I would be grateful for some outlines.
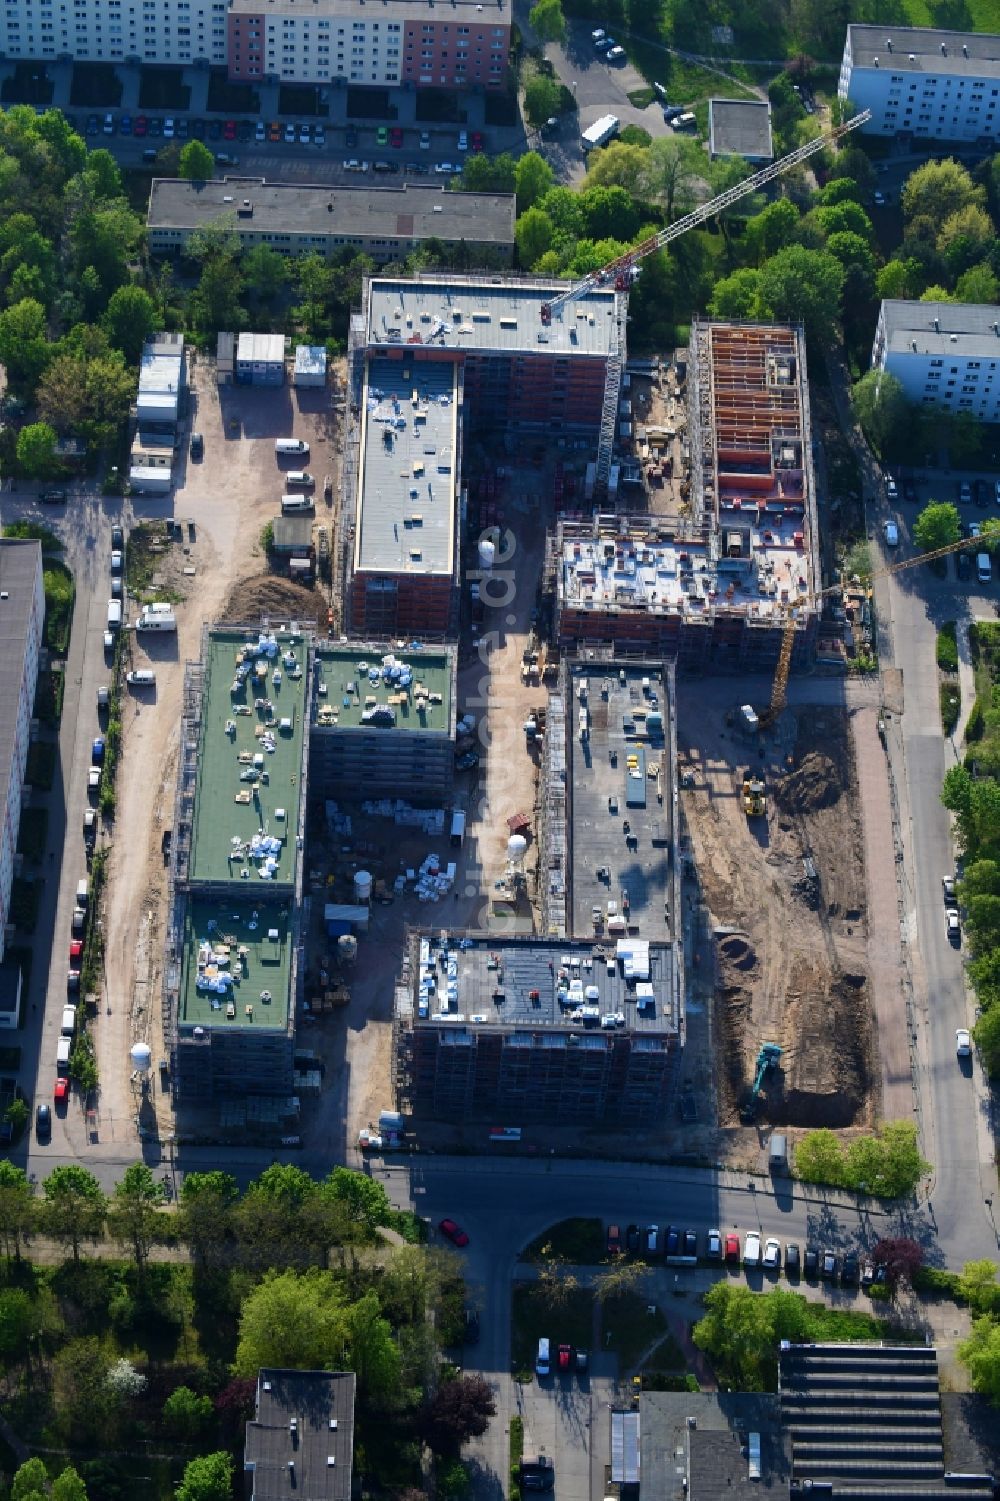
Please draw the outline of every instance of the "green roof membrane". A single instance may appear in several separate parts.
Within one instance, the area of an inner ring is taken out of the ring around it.
[[[294,884],[307,680],[307,644],[300,635],[213,631],[207,637],[202,698],[198,773],[188,878],[192,883],[231,882],[248,895],[256,888],[290,887]]]
[[[185,911],[179,1014],[180,1025],[207,1025],[216,1030],[249,1028],[285,1030],[288,1017],[291,965],[290,915],[288,905],[254,907],[252,900],[210,899],[191,896]]]
[[[368,730],[374,728],[446,733],[450,730],[451,698],[450,658],[445,652],[424,648],[410,650],[403,646],[389,647],[332,648],[321,646],[317,649],[317,696],[315,702],[316,723],[334,728]]]

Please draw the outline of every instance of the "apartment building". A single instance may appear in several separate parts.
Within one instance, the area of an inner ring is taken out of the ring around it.
[[[997,139],[1000,116],[1000,35],[897,26],[887,23],[880,25],[848,25],[837,95],[870,112],[871,118],[861,129],[866,133],[893,136],[907,135],[947,141],[991,141]]]
[[[5,933],[10,914],[10,902],[20,818],[45,609],[41,544],[34,540],[4,539],[0,541],[0,692],[4,709],[0,718],[0,792],[2,819],[0,830],[0,960],[4,949]]]
[[[324,84],[341,80],[360,85],[500,89],[506,77],[510,44],[510,0],[486,4],[476,0],[453,0],[447,7],[435,6],[434,0],[386,0],[380,5],[366,4],[366,0],[327,0],[308,9],[292,0],[231,0],[227,21],[227,53],[230,79],[250,82],[273,77],[282,81]]]
[[[442,185],[405,182],[382,187],[367,181],[356,187],[298,184],[248,177],[228,177],[221,181],[195,182],[178,179],[155,179],[151,187],[147,223],[150,251],[154,254],[179,253],[195,231],[220,223],[232,224],[244,250],[261,244],[287,255],[318,253],[330,258],[346,247],[369,254],[375,262],[401,261],[432,237],[448,246],[489,252],[494,265],[498,256],[508,263],[513,259],[515,199],[510,193],[465,193],[446,190]]]
[[[1000,423],[1000,309],[992,305],[937,303],[884,299],[880,309],[871,359],[873,368],[888,371],[899,379],[908,398],[915,403],[941,406],[950,411],[966,411],[986,423]]]
[[[226,0],[8,0],[0,14],[0,55],[9,59],[67,60],[185,65],[199,63],[221,66],[226,64]]]

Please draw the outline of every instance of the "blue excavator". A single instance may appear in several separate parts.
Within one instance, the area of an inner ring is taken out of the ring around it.
[[[780,1045],[765,1041],[761,1046],[756,1059],[754,1081],[741,1115],[744,1123],[752,1123],[755,1118],[759,1098],[765,1079],[772,1068],[776,1066],[782,1055],[783,1050]]]

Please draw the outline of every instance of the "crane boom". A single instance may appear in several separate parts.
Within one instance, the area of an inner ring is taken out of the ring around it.
[[[627,291],[636,264],[648,255],[663,248],[669,243],[806,160],[822,147],[833,143],[871,118],[871,111],[864,110],[830,131],[816,137],[757,173],[723,192],[599,269],[592,272],[541,305],[541,321],[546,327],[561,309],[597,287],[613,281],[617,290]]]

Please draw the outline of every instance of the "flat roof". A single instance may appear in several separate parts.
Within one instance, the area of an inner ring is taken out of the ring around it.
[[[250,1029],[285,1031],[288,1025],[291,990],[292,951],[290,897],[285,905],[255,907],[250,889],[218,900],[190,894],[186,900],[182,939],[181,977],[178,1004],[178,1023],[211,1027],[213,1031]]]
[[[449,734],[452,724],[452,684],[454,672],[454,649],[379,645],[322,646],[317,647],[312,723],[342,730],[391,730]]]
[[[986,79],[1000,77],[1000,35],[931,28],[902,27],[887,22],[877,25],[849,24],[847,31],[853,67],[875,68],[877,58],[879,69],[897,72],[961,76]]]
[[[266,638],[259,631],[217,630],[205,634],[197,784],[192,824],[189,876],[191,882],[225,882],[244,893],[294,884],[306,708],[308,643],[303,635],[279,631]],[[261,874],[270,858],[278,859],[276,879],[263,879]],[[252,844],[258,838],[280,841],[280,849]]]
[[[789,1440],[781,1425],[780,1398],[775,1394],[731,1392],[668,1393],[643,1391],[640,1404],[640,1466],[643,1477],[655,1476],[662,1501],[718,1501],[723,1495],[737,1501],[752,1501],[755,1496],[789,1497],[792,1471]],[[760,1477],[751,1479],[749,1471],[748,1436],[750,1432],[760,1435]]]
[[[673,945],[646,942],[634,937],[605,940],[603,944],[562,939],[553,941],[504,939],[494,935],[437,932],[420,936],[414,987],[418,1026],[444,1026],[459,1033],[465,1028],[501,1028],[510,1033],[543,1031],[571,1035],[585,1045],[587,1037],[617,1032],[637,1034],[650,1038],[676,1035],[678,1028],[676,986],[678,973]]]
[[[415,364],[408,372],[398,362],[371,356],[366,363],[356,519],[355,569],[382,573],[449,576],[453,571],[456,510],[458,419],[458,371],[452,362]]]
[[[569,673],[566,724],[569,775],[570,869],[573,933],[611,933],[610,923],[623,913],[625,892],[629,903],[628,923],[643,939],[670,942],[676,930],[676,914],[671,911],[671,852],[674,836],[672,812],[674,774],[666,732],[669,722],[668,684],[663,674],[650,665],[634,668],[608,663],[573,666]],[[587,740],[580,738],[581,714],[586,713]],[[623,824],[628,821],[631,847],[626,846]],[[601,910],[601,928],[596,928],[593,910]]]
[[[912,301],[899,299],[886,299],[881,303],[887,353],[961,357],[971,356],[1000,361],[1000,308],[994,305]]]
[[[285,350],[284,336],[278,333],[265,333],[243,332],[238,335],[237,348],[237,362],[258,363],[283,363]]]
[[[709,102],[709,145],[711,155],[737,155],[753,161],[770,161],[773,157],[770,101],[735,100],[712,98]]]
[[[747,508],[724,516],[720,524],[719,546],[702,540],[664,539],[657,533],[593,537],[589,527],[564,528],[560,564],[560,599],[565,606],[593,610],[595,614],[626,613],[678,614],[686,620],[707,619],[723,608],[766,620],[779,619],[787,602],[802,599],[808,594],[810,573],[809,555],[803,544],[803,511]],[[725,555],[728,538],[734,548],[739,538],[739,557]]]
[[[296,1490],[311,1501],[350,1501],[352,1490],[355,1374],[261,1368],[258,1377],[255,1418],[246,1426],[245,1467],[253,1470],[253,1501],[283,1501]]]
[[[6,708],[0,718],[0,786],[3,790],[3,806],[8,807],[7,795],[14,766],[14,752],[17,739],[17,710],[25,668],[29,631],[42,564],[41,543],[37,540],[2,538],[0,542],[0,583],[7,597],[0,602],[0,698]],[[42,633],[42,619],[40,610],[37,625],[39,641]],[[35,690],[33,683],[30,687],[30,702],[33,707]]]
[[[435,11],[435,0],[383,0],[377,8],[364,0],[323,0],[314,3],[306,13],[300,0],[297,5],[295,0],[230,0],[228,14],[235,15],[294,17],[307,21],[333,18],[334,22],[353,19],[371,20],[375,17],[406,23],[416,18],[440,19],[440,10]],[[506,0],[493,0],[488,10],[481,11],[479,0],[453,0],[453,5],[463,20],[471,20],[477,24],[510,24],[511,12]]]
[[[546,329],[540,321],[541,304],[567,288],[565,283],[544,283],[514,278],[470,278],[428,279],[375,277],[370,280],[367,313],[367,338],[369,343],[424,344],[437,348],[489,353],[566,353],[607,358],[614,342],[614,289],[594,289],[567,306]]]
[[[155,178],[151,186],[147,222],[149,230],[194,230],[211,224],[223,216],[234,216],[236,233],[274,234],[342,239],[347,243],[375,240],[411,242],[431,238],[511,246],[514,238],[515,202],[514,194],[449,191],[441,182],[337,186],[268,180],[256,177],[232,176],[203,182]]]
[[[295,351],[294,369],[296,373],[321,374],[325,375],[327,367],[327,352],[324,346],[320,346],[300,344],[296,346]]]

